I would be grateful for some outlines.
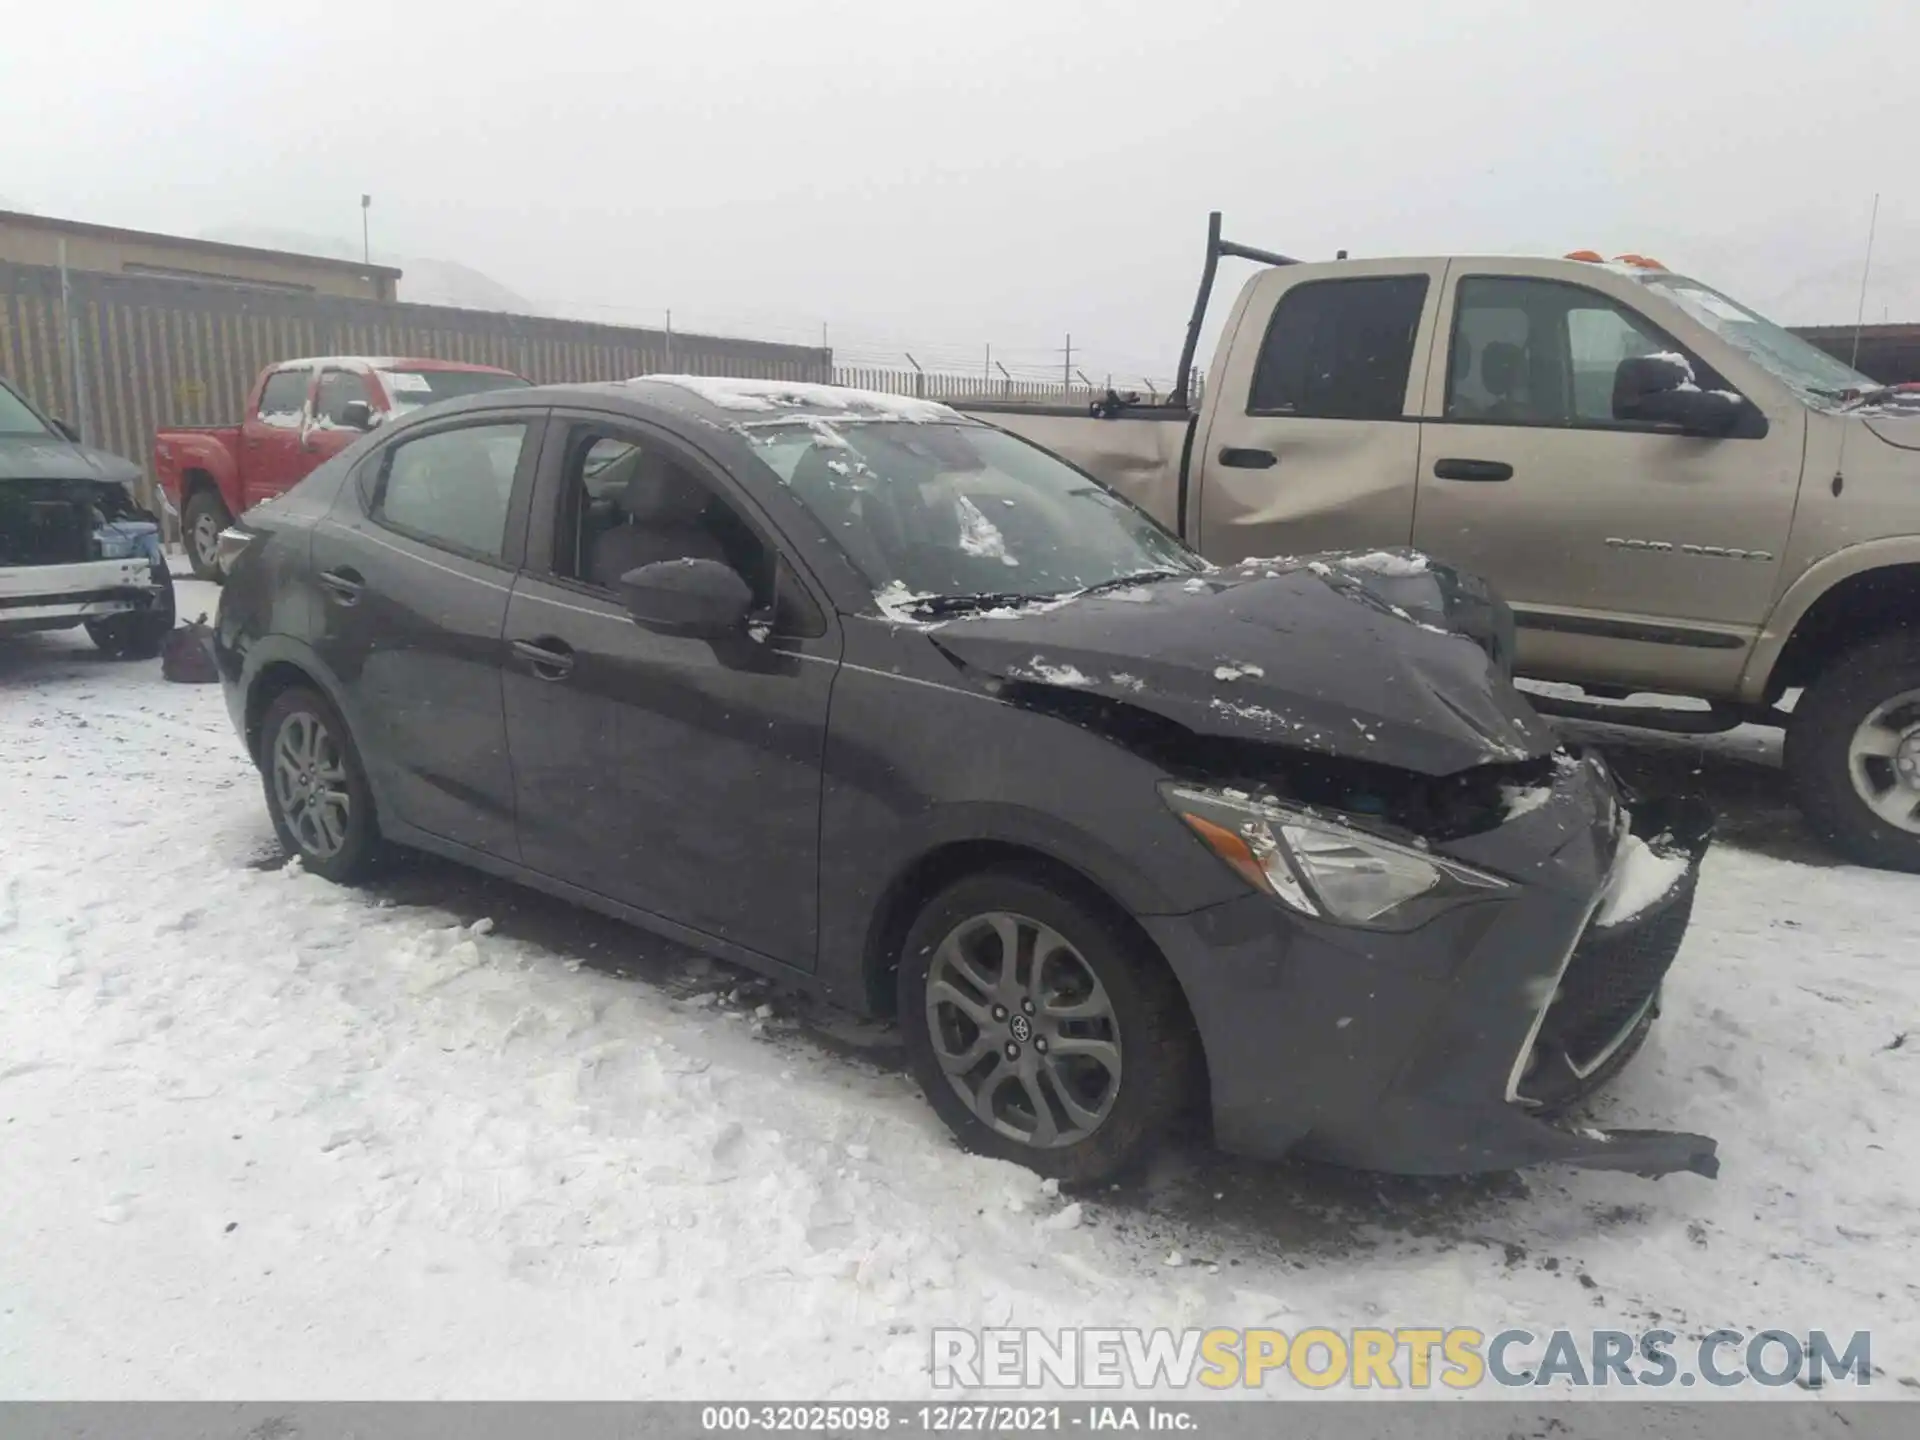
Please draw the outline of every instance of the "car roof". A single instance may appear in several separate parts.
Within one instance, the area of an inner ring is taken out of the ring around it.
[[[570,401],[657,414],[665,410],[714,427],[741,432],[760,425],[812,421],[859,423],[881,421],[978,425],[976,420],[939,402],[818,383],[676,375],[648,375],[620,381],[563,383],[487,393],[457,402],[463,410]]]
[[[361,372],[371,370],[459,371],[510,375],[514,373],[496,366],[422,357],[332,355],[290,358],[277,363],[273,368],[277,370],[320,367],[346,369]]]

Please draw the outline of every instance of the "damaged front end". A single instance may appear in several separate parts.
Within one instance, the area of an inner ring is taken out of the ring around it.
[[[1662,984],[1688,926],[1695,880],[1713,828],[1704,805],[1623,796],[1601,760],[1567,751],[1506,680],[1495,632],[1465,637],[1400,602],[1302,567],[1178,590],[1165,606],[1093,598],[1028,617],[950,623],[929,636],[951,662],[1008,703],[1051,714],[1153,762],[1171,816],[1247,883],[1247,897],[1187,916],[1141,917],[1181,977],[1207,1052],[1217,1139],[1242,1154],[1303,1153],[1363,1168],[1438,1175],[1558,1163],[1652,1174],[1717,1172],[1714,1141],[1691,1133],[1604,1130],[1565,1119],[1631,1060],[1658,1014]]]
[[[128,485],[118,480],[75,475],[52,478],[0,478],[0,634],[62,629],[89,622],[113,634],[127,616],[171,625],[172,589],[156,520],[137,506]]]

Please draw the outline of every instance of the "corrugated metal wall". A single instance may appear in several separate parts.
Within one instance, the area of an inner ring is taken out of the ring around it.
[[[45,409],[83,428],[89,442],[147,465],[154,431],[165,426],[237,423],[251,382],[263,366],[288,357],[333,354],[403,355],[499,365],[539,383],[620,379],[660,371],[826,382],[832,379],[831,354],[825,349],[459,309],[300,295],[156,277],[71,271],[71,333],[57,269],[0,263],[0,370]],[[78,342],[84,398],[75,398],[69,334]]]

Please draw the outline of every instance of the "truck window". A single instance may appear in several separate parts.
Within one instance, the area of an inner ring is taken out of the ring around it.
[[[1445,415],[1450,419],[1542,426],[1609,428],[1615,425],[1612,404],[1615,370],[1624,359],[1666,351],[1686,356],[1702,388],[1726,388],[1724,381],[1641,316],[1596,292],[1577,285],[1542,279],[1469,276],[1458,283],[1450,350]]]
[[[321,373],[316,393],[315,404],[315,416],[321,423],[342,426],[346,425],[345,406],[352,401],[363,401],[371,404],[371,397],[365,378],[357,372],[330,368]]]
[[[310,371],[302,369],[277,371],[269,377],[262,390],[259,405],[259,418],[262,423],[283,428],[299,429],[306,403]]]
[[[1259,352],[1247,407],[1247,414],[1373,420],[1402,416],[1413,350],[1428,283],[1426,276],[1391,276],[1308,282],[1288,290],[1275,309]]]

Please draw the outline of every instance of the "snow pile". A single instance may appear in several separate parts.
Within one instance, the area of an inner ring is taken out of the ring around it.
[[[959,494],[955,499],[956,514],[960,527],[959,545],[963,552],[974,557],[997,559],[1009,567],[1017,566],[1020,562],[1008,552],[1002,533],[971,499]]]
[[[1414,552],[1375,551],[1334,557],[1333,562],[1340,569],[1392,578],[1410,578],[1428,573],[1431,562],[1427,556]]]
[[[1643,913],[1667,895],[1683,879],[1688,867],[1688,857],[1682,852],[1660,852],[1636,835],[1625,837],[1592,924],[1603,929],[1624,923]]]
[[[929,594],[911,591],[902,581],[896,579],[874,595],[875,603],[888,618],[900,623],[918,625],[924,623],[914,608],[933,597]]]
[[[1065,687],[1080,687],[1092,685],[1095,681],[1071,665],[1047,663],[1042,656],[1036,655],[1026,665],[1010,667],[1007,672],[1010,678]]]
[[[1550,785],[1534,786],[1502,785],[1500,791],[1504,817],[1509,823],[1541,808],[1551,801],[1554,792]]]
[[[1264,677],[1265,673],[1263,668],[1250,662],[1238,661],[1230,661],[1215,668],[1213,674],[1215,679],[1222,682],[1230,682],[1249,677]]]

